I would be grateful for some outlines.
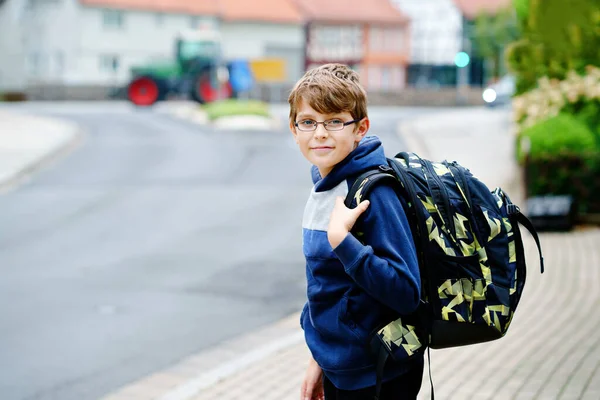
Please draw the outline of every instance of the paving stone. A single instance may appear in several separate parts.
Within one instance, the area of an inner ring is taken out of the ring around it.
[[[432,373],[436,396],[440,399],[475,400],[540,399],[600,399],[600,228],[584,228],[565,233],[544,233],[540,235],[547,271],[540,275],[537,250],[529,234],[524,233],[526,257],[528,263],[527,282],[521,302],[506,337],[493,342],[458,348],[431,351]],[[508,182],[512,199],[516,201],[522,196],[514,182],[515,168],[499,169],[488,162],[489,157],[473,151],[484,147],[482,141],[494,143],[504,158],[511,157],[510,142],[514,139],[506,134],[508,124],[498,125],[502,117],[489,111],[468,111],[452,113],[447,135],[442,137],[439,127],[444,125],[440,118],[421,127],[415,122],[412,129],[420,135],[429,152],[439,158],[455,159],[478,172],[484,181],[493,177],[497,183]],[[251,400],[297,400],[310,353],[302,342],[278,351],[206,388],[193,396],[192,400],[236,399]],[[229,342],[229,348],[242,348],[276,338],[283,331],[289,334],[299,331],[298,313],[269,328],[251,333],[239,342]],[[181,367],[204,366],[210,359],[214,367],[218,351],[214,350],[212,356],[208,353],[189,358]],[[430,399],[429,373],[426,365],[419,399]],[[451,134],[467,137],[474,147],[469,147],[459,140],[452,140]],[[435,135],[427,135],[427,128],[430,132],[437,126]]]

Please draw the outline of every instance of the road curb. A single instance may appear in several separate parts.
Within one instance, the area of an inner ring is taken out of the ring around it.
[[[0,194],[8,192],[14,189],[28,181],[39,171],[52,165],[68,155],[83,143],[87,132],[80,126],[72,122],[53,118],[48,118],[44,117],[50,124],[58,121],[69,126],[69,136],[57,144],[51,147],[37,158],[24,164],[17,170],[9,174],[9,176],[0,180]]]
[[[304,336],[299,324],[300,313],[296,312],[265,327],[259,328],[242,336],[235,337],[184,359],[168,368],[133,382],[101,398],[100,400],[144,400],[148,399],[165,400],[189,400],[206,389],[254,364],[304,341]]]

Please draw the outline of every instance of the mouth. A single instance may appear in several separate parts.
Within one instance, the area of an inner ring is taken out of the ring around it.
[[[311,150],[330,150],[334,148],[330,146],[317,146],[315,147],[311,147]]]

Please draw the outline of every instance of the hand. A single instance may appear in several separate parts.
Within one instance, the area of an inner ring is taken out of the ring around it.
[[[359,216],[367,209],[370,204],[368,200],[362,201],[355,209],[350,209],[345,206],[343,198],[338,196],[333,210],[330,217],[330,220],[327,232],[329,243],[335,249],[344,239],[351,230],[356,222]]]
[[[324,400],[323,375],[322,369],[311,356],[309,363],[301,389],[301,400]]]

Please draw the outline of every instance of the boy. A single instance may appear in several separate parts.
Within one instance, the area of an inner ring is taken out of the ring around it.
[[[381,143],[377,137],[366,137],[370,124],[367,114],[366,95],[355,72],[342,64],[327,64],[309,71],[297,82],[288,99],[290,106],[290,129],[304,157],[313,164],[312,175],[314,186],[306,206],[303,219],[303,250],[306,260],[307,288],[308,301],[303,310],[300,323],[305,333],[305,340],[312,354],[301,390],[301,400],[329,400],[374,399],[376,381],[375,358],[368,346],[371,333],[400,314],[410,314],[416,310],[420,297],[420,279],[416,252],[403,206],[392,187],[379,184],[369,196],[370,201],[363,201],[354,209],[345,208],[344,199],[355,178],[361,173],[387,163]],[[380,399],[415,399],[420,389],[423,370],[423,358],[420,354],[409,359],[386,362]],[[360,242],[351,232],[355,224],[360,224],[362,235]]]

